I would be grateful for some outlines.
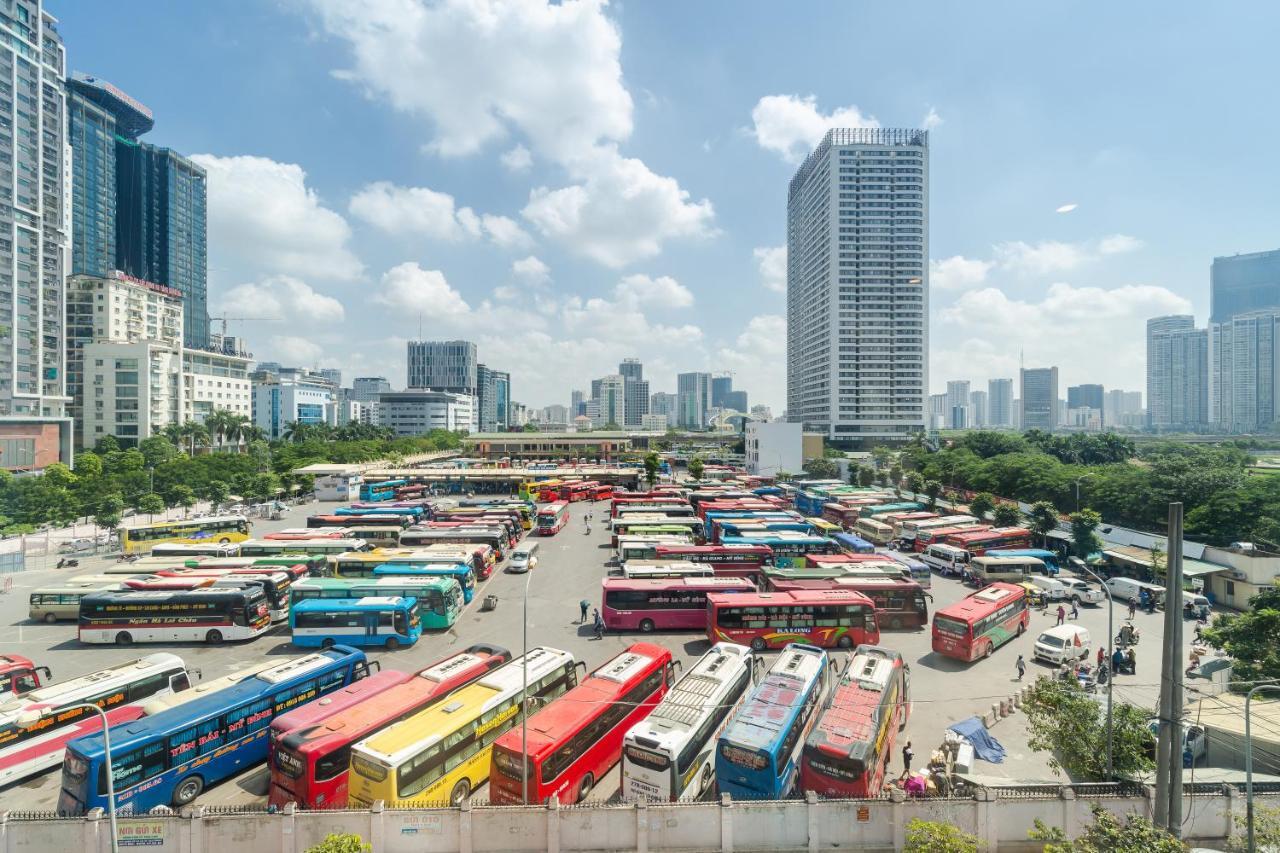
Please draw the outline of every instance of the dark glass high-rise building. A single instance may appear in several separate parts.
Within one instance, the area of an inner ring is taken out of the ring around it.
[[[1211,267],[1211,306],[1210,323],[1225,323],[1235,316],[1256,311],[1280,307],[1280,250],[1268,251],[1214,258]]]

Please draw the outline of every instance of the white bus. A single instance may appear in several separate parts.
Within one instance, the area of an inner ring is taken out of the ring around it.
[[[206,588],[172,591],[101,592],[82,598],[79,616],[79,640],[85,643],[127,645],[134,642],[165,642],[202,641],[213,645],[226,640],[248,640],[265,633],[271,626],[270,604],[263,586],[253,585],[236,588]]]
[[[885,545],[894,539],[894,529],[893,525],[879,521],[874,518],[859,518],[853,529],[854,534],[877,545]]]
[[[142,702],[186,690],[191,683],[182,658],[161,652],[70,680],[43,687],[0,705],[0,784],[6,784],[62,764],[66,743],[80,736],[100,732],[101,717],[83,708],[58,711],[82,703],[94,704],[104,709],[113,728],[143,716]],[[38,721],[19,724],[19,718],[33,711],[42,712]]]
[[[958,576],[966,569],[971,555],[963,549],[940,543],[929,545],[920,555],[923,562],[937,569],[944,575]]]
[[[741,703],[753,681],[755,659],[747,646],[722,642],[714,645],[669,691],[648,717],[636,724],[626,735],[623,743],[621,789],[624,800],[674,801],[699,799],[713,788],[715,749],[718,736]]]
[[[622,564],[623,577],[630,579],[694,577],[713,577],[715,573],[712,564],[673,560],[631,560]]]
[[[692,544],[692,537],[685,535],[653,535],[651,536],[627,536],[619,537],[615,552],[617,560],[622,563],[632,560],[650,560],[656,558],[656,546],[661,545],[671,545]]]
[[[915,519],[905,520],[896,526],[896,531],[895,535],[897,539],[914,541],[921,530],[946,528],[951,527],[961,528],[971,526],[975,527],[982,526],[977,518],[969,515],[951,515],[926,519]]]
[[[78,618],[80,601],[84,596],[97,592],[115,590],[121,588],[121,579],[92,584],[78,584],[69,582],[59,586],[38,588],[29,595],[29,619],[53,623],[59,620],[74,620]]]
[[[367,550],[369,546],[368,542],[362,539],[340,538],[318,538],[314,539],[251,539],[240,543],[238,557],[255,557],[294,554],[339,554]]]
[[[1037,574],[1043,575],[1045,571],[1044,563],[1038,559],[1029,557],[997,556],[981,556],[970,559],[968,569],[969,573],[980,586],[999,581],[1018,583],[1029,580]]]
[[[233,543],[223,543],[212,541],[208,543],[196,544],[161,543],[153,546],[150,552],[153,557],[173,557],[181,559],[202,556],[225,558],[238,556],[239,546]]]

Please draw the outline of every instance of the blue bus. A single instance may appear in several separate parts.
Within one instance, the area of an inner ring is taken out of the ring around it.
[[[373,483],[361,483],[359,490],[359,498],[363,501],[387,501],[395,499],[395,490],[408,484],[406,480],[389,480]]]
[[[475,572],[470,566],[459,564],[398,564],[393,563],[378,566],[373,569],[373,577],[380,578],[389,576],[448,577],[457,580],[462,590],[464,602],[469,603],[473,600],[475,591]]]
[[[828,656],[824,650],[814,646],[793,643],[785,646],[772,667],[753,689],[718,738],[715,760],[715,777],[719,793],[728,793],[736,799],[782,799],[788,795],[798,775],[802,748],[824,702],[829,677]]]
[[[714,536],[716,522],[720,522],[721,526],[725,523],[734,522],[745,524],[753,522],[760,523],[771,521],[784,522],[797,522],[801,521],[794,512],[783,510],[762,511],[758,510],[712,510],[705,513],[704,520],[704,536],[709,542]]]
[[[370,666],[363,652],[342,645],[303,656],[259,671],[230,686],[124,725],[111,727],[112,769],[118,813],[140,815],[159,805],[178,807],[191,803],[202,791],[267,759],[270,722],[277,715],[342,688],[368,675]],[[106,760],[102,736],[96,733],[71,740],[66,747],[57,813],[64,816],[81,815],[94,808],[107,809]]]
[[[415,644],[420,637],[421,627],[418,602],[415,597],[383,596],[335,599],[323,598],[309,599],[292,606],[289,617],[293,644],[298,647],[329,648],[339,644],[350,646],[384,646],[388,651]]]
[[[885,549],[877,552],[881,555],[907,567],[911,575],[911,579],[915,581],[924,589],[931,589],[931,570],[928,564],[906,553]]]
[[[777,531],[788,531],[807,535],[811,534],[820,535],[814,525],[806,521],[790,520],[758,519],[744,518],[740,519],[717,519],[721,537],[732,536],[758,535],[760,531],[772,532]]]
[[[421,520],[427,511],[421,506],[383,506],[381,507],[341,507],[334,510],[331,514],[339,516],[387,515],[408,515],[416,522]]]
[[[824,493],[818,493],[803,491],[797,491],[794,497],[794,503],[796,510],[806,517],[821,516],[823,507],[831,499]]]
[[[985,556],[1002,557],[1028,557],[1038,559],[1044,563],[1047,575],[1058,575],[1061,569],[1060,562],[1061,556],[1053,551],[1042,549],[996,549],[986,551]]]
[[[875,553],[875,548],[874,544],[853,534],[847,533],[837,533],[831,538],[845,551],[854,554],[870,554]]]

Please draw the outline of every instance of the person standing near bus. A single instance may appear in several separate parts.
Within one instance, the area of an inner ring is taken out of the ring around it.
[[[902,753],[904,765],[904,775],[909,774],[911,769],[911,763],[915,754],[912,749],[912,745],[909,739],[902,749]]]
[[[579,601],[580,609],[580,618],[579,623],[584,625],[587,620],[588,611],[591,603],[585,599]]]
[[[1026,666],[1024,657],[1020,653],[1015,663],[1017,674],[1017,680],[1021,682],[1025,674]]]
[[[605,628],[605,623],[598,609],[594,609],[594,624],[593,626],[595,639],[603,639],[603,635]]]
[[[1066,612],[1063,606],[1059,605],[1056,612],[1057,618],[1057,625],[1061,626],[1064,622]]]

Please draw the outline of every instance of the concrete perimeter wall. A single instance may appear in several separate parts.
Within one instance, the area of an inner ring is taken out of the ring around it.
[[[421,810],[383,809],[377,803],[372,811],[344,811],[218,812],[199,808],[182,813],[119,818],[120,848],[175,853],[301,853],[333,832],[355,833],[373,844],[374,853],[511,853],[542,850],[575,853],[614,851],[894,851],[902,849],[907,823],[913,818],[949,823],[980,837],[989,852],[1041,850],[1026,837],[1037,818],[1074,836],[1090,821],[1094,803],[1120,815],[1135,813],[1152,816],[1150,790],[1118,792],[1114,785],[1092,790],[980,790],[973,799],[830,801],[808,800],[682,804],[610,805],[583,807],[487,807]],[[51,819],[0,811],[0,852],[13,853],[60,851],[110,852],[110,823],[97,811],[84,819]],[[1244,796],[1231,787],[1219,787],[1184,798],[1185,839],[1203,846],[1218,846],[1243,826]],[[1280,797],[1268,794],[1257,798],[1280,806]]]

